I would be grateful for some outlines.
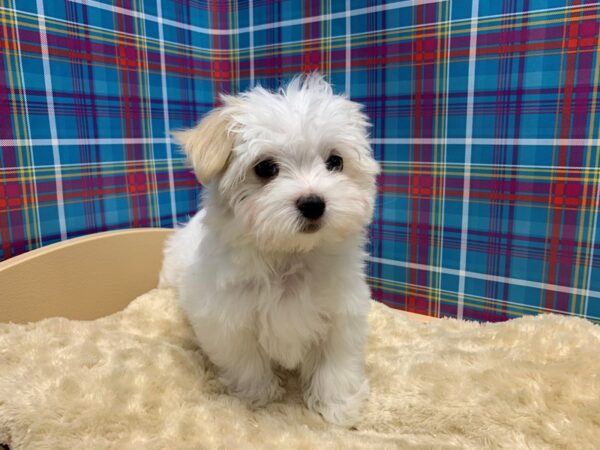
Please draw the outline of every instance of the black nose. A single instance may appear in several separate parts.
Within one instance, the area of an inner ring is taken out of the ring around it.
[[[323,214],[325,209],[325,202],[320,196],[314,195],[300,197],[297,201],[297,206],[300,211],[305,218],[313,220],[320,218]]]

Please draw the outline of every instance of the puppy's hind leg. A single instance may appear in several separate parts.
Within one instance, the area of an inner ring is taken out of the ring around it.
[[[246,401],[253,407],[263,406],[271,401],[281,398],[284,392],[279,379],[273,372],[269,358],[260,348],[253,332],[247,328],[236,329],[228,328],[209,320],[192,321],[193,327],[203,350],[218,368],[220,381],[225,385],[230,393]]]

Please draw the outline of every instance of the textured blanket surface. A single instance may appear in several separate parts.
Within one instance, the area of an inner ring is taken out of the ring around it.
[[[303,406],[296,374],[283,372],[287,393],[282,401],[254,411],[226,393],[215,377],[213,368],[196,346],[193,334],[177,307],[172,290],[154,290],[133,301],[126,310],[100,320],[85,322],[54,318],[27,325],[0,324],[0,442],[8,442],[13,449],[110,448],[128,449],[275,448],[513,448],[594,448],[600,441],[600,328],[581,319],[552,316],[526,317],[503,323],[483,325],[444,319],[428,324],[418,323],[378,303],[372,305],[367,361],[372,393],[360,425],[353,431],[330,425]]]

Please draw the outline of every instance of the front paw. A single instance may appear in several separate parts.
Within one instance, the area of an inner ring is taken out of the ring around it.
[[[230,387],[230,393],[245,401],[251,408],[256,408],[264,406],[269,403],[281,399],[285,392],[284,388],[281,385],[280,379],[276,376],[274,376],[267,382],[258,382],[245,386]]]
[[[334,424],[346,427],[350,427],[357,424],[361,417],[361,409],[364,402],[368,397],[369,393],[369,387],[367,379],[352,390],[345,391],[334,385],[329,386],[326,390],[322,389],[321,392],[312,385],[305,391],[304,398],[308,408],[322,415],[325,420]]]

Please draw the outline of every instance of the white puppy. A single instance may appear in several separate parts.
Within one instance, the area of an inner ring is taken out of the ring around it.
[[[376,189],[375,180],[379,170],[368,143],[367,120],[359,105],[333,93],[330,86],[318,73],[295,79],[277,94],[257,87],[236,97],[222,96],[223,105],[209,113],[195,128],[176,134],[203,186],[202,208],[185,227],[178,229],[168,241],[159,285],[177,287],[181,303],[203,350],[219,370],[219,376],[230,392],[258,406],[280,397],[283,391],[272,367],[299,368],[306,404],[330,422],[347,426],[358,422],[362,403],[369,391],[364,371],[364,352],[370,296],[364,274],[366,228],[372,218]]]

